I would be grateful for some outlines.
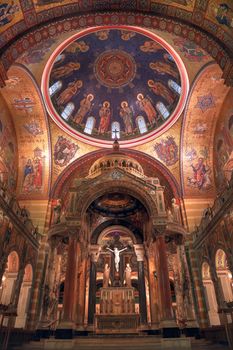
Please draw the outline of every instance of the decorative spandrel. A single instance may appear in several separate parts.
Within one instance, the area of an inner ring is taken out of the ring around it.
[[[91,144],[109,147],[117,136],[120,144],[130,146],[148,141],[149,138],[156,136],[167,130],[177,119],[183,110],[188,91],[188,78],[183,63],[177,53],[163,40],[155,34],[141,28],[124,26],[113,26],[86,29],[68,39],[56,49],[46,65],[42,81],[42,90],[48,111],[52,118],[66,131],[73,136]]]

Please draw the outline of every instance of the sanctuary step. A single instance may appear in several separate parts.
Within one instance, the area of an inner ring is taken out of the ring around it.
[[[104,338],[99,337],[93,338],[86,337],[84,338],[80,337],[72,340],[62,340],[52,339],[31,342],[20,347],[13,347],[14,350],[77,350],[117,350],[121,349],[134,350],[173,350],[177,349],[182,350],[228,350],[228,347],[220,344],[214,344],[208,341],[202,339],[198,340],[189,338],[185,338],[165,339],[152,336],[148,336],[146,337],[132,337],[128,338],[120,337],[122,338],[110,337]]]

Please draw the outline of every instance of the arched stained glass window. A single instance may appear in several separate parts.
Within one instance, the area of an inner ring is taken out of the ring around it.
[[[49,93],[51,97],[53,95],[62,88],[62,82],[60,81],[55,82],[50,88],[49,86]]]
[[[91,117],[88,117],[86,123],[85,127],[84,132],[91,135],[94,127],[95,125],[95,119],[92,115]]]
[[[139,130],[141,134],[142,134],[148,131],[145,121],[145,120],[143,116],[139,116],[136,118],[136,122]]]
[[[170,114],[166,107],[165,106],[162,102],[158,102],[156,105],[156,108],[160,114],[161,114],[164,119],[167,119],[168,118]]]
[[[169,88],[170,88],[175,92],[180,95],[181,93],[181,86],[174,81],[170,79],[169,78],[168,83]]]
[[[170,62],[174,63],[175,62],[173,58],[169,53],[167,56],[167,57]]]
[[[56,58],[54,62],[55,63],[57,63],[65,58],[65,55],[63,54],[59,54]]]
[[[71,102],[69,103],[68,103],[61,114],[61,117],[65,120],[69,120],[70,117],[75,107],[73,103]]]
[[[113,122],[111,127],[112,133],[112,139],[116,139],[114,138],[120,139],[120,123],[118,122]]]

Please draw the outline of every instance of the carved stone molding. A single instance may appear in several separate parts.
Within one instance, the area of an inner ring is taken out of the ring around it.
[[[89,253],[91,260],[93,263],[97,263],[99,256],[101,248],[99,245],[90,245],[89,248]]]
[[[137,261],[144,261],[145,251],[144,246],[140,244],[134,244],[134,248],[137,259]]]

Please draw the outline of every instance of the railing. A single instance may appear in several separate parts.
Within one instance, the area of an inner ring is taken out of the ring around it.
[[[195,239],[202,235],[202,234],[206,229],[209,224],[215,219],[217,218],[222,209],[226,207],[228,203],[228,205],[233,203],[233,171],[232,173],[231,180],[230,180],[225,188],[216,198],[212,207],[208,206],[203,212],[203,215],[200,223],[199,226],[196,226],[194,231],[193,232]]]
[[[6,215],[10,217],[11,216],[16,217],[21,224],[23,224],[23,228],[29,233],[37,240],[40,240],[41,236],[40,232],[39,234],[38,226],[34,226],[32,221],[30,218],[30,214],[29,210],[25,207],[21,208],[17,200],[16,199],[15,195],[8,190],[6,184],[1,181],[0,182],[0,204],[2,208],[6,213]]]

